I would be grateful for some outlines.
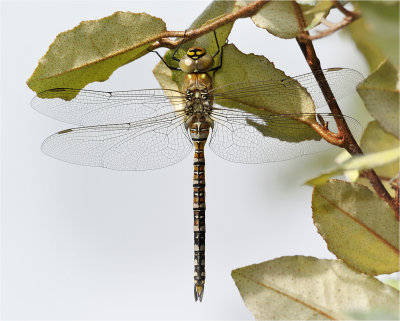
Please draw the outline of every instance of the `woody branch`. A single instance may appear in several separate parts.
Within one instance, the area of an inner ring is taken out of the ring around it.
[[[299,25],[303,31],[301,35],[296,39],[309,66],[313,73],[333,115],[334,115],[338,130],[338,140],[336,145],[344,148],[352,155],[362,155],[363,153],[360,147],[354,138],[345,120],[329,85],[324,75],[321,71],[321,65],[316,53],[311,39],[310,39],[308,31],[305,31],[306,23],[300,6],[294,1],[292,1],[295,10]],[[392,209],[397,213],[399,212],[399,204],[396,199],[392,198],[373,169],[363,171],[363,176],[367,177],[379,197],[389,204]],[[342,11],[347,10],[342,7],[337,7]]]

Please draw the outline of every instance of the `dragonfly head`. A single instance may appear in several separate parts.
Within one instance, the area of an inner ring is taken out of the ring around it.
[[[204,72],[208,69],[211,68],[214,62],[212,56],[206,52],[205,48],[197,47],[192,47],[187,50],[186,54],[180,59],[179,67],[186,73],[200,72]]]

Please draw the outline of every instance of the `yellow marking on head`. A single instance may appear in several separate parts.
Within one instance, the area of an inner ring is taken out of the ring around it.
[[[203,73],[201,76],[201,78],[206,78],[206,74]]]
[[[206,50],[200,47],[192,47],[187,50],[187,56],[193,59],[194,60],[196,60],[200,58],[206,54]]]

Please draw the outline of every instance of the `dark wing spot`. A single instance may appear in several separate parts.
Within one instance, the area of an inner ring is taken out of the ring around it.
[[[64,134],[70,132],[72,132],[72,129],[68,129],[61,131],[56,134],[61,134],[59,135]]]

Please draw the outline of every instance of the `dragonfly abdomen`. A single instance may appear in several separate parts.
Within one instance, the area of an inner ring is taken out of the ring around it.
[[[206,208],[205,199],[205,168],[204,147],[208,137],[210,125],[202,114],[200,117],[193,117],[189,125],[190,135],[195,146],[194,163],[193,192],[194,230],[194,290],[195,300],[202,300],[204,290],[205,276],[205,234],[206,230],[205,225],[205,212]]]

